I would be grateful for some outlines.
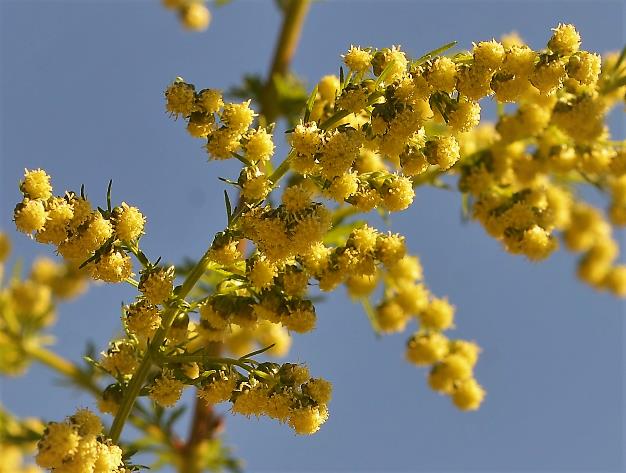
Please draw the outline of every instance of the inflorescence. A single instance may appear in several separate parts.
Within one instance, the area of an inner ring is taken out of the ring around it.
[[[228,182],[239,191],[239,202],[233,207],[226,193],[227,225],[216,235],[206,254],[191,270],[150,261],[139,248],[146,221],[140,210],[125,203],[112,208],[109,192],[106,208],[94,209],[82,191],[53,196],[50,178],[43,170],[27,170],[20,186],[24,199],[14,208],[16,228],[40,242],[53,244],[68,263],[63,275],[81,273],[106,282],[128,282],[138,288],[137,298],[123,307],[124,336],[112,342],[96,364],[115,380],[101,395],[100,410],[116,415],[110,437],[114,441],[137,396],[146,396],[162,407],[174,406],[187,386],[196,386],[198,395],[209,404],[230,402],[232,412],[247,416],[265,415],[290,425],[299,434],[315,433],[328,416],[331,384],[320,378],[312,378],[304,365],[255,361],[263,353],[285,355],[290,345],[289,333],[307,333],[316,328],[316,314],[312,286],[325,293],[344,285],[354,299],[361,301],[377,334],[403,332],[414,321],[417,327],[406,343],[406,360],[417,366],[429,366],[428,385],[437,392],[448,395],[459,410],[477,410],[486,393],[472,375],[481,349],[472,341],[449,338],[445,332],[455,327],[455,308],[447,299],[429,292],[418,257],[408,254],[404,235],[376,229],[354,217],[374,210],[399,213],[409,207],[422,184],[449,188],[453,174],[468,214],[508,251],[535,261],[546,259],[560,244],[579,254],[578,276],[593,287],[626,297],[626,266],[617,264],[618,244],[613,240],[611,225],[626,225],[626,147],[610,138],[605,116],[624,97],[623,56],[600,56],[580,49],[580,35],[572,25],[558,25],[543,50],[535,51],[513,36],[474,44],[471,51],[445,55],[446,47],[412,61],[399,47],[377,49],[352,46],[343,57],[347,72],[322,78],[311,95],[301,121],[288,131],[288,155],[281,162],[272,163],[275,151],[273,126],[261,125],[250,101],[229,103],[217,89],[197,89],[179,77],[165,90],[166,109],[175,118],[182,118],[192,136],[203,140],[209,160],[236,159],[243,164],[240,174]],[[39,449],[38,463],[55,471],[105,451],[112,471],[120,465],[119,448],[101,438],[92,414],[82,413],[61,424],[50,424]],[[59,268],[41,263],[26,283],[17,283],[3,295],[3,303],[12,297],[18,310],[28,313],[46,313],[45,297],[36,291],[54,291],[62,277]],[[591,184],[609,196],[611,203],[606,215],[577,195],[577,185]],[[480,98],[493,97],[499,106],[496,125],[480,124]],[[289,173],[279,199],[267,199]],[[222,346],[239,358],[219,357],[214,347]],[[132,255],[141,265],[139,280],[133,279]],[[18,308],[28,300],[41,307]],[[0,238],[0,261],[6,252]]]

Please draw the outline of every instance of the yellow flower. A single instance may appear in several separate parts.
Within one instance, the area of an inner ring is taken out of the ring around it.
[[[174,268],[173,266],[168,268],[152,268],[143,271],[139,283],[138,289],[143,294],[147,301],[153,304],[161,304],[171,295],[173,288],[173,283],[175,275]]]
[[[247,158],[252,162],[265,161],[269,160],[273,155],[275,146],[272,140],[272,135],[263,128],[253,131],[248,138],[245,146]]]
[[[98,259],[96,260],[92,269],[92,278],[111,283],[116,283],[124,281],[132,275],[132,260],[128,255],[120,251],[114,250],[106,253]]]
[[[24,195],[30,199],[39,199],[46,200],[52,196],[52,187],[50,183],[50,177],[44,170],[40,169],[32,170],[30,171],[26,169],[25,171],[24,178],[20,185],[20,189],[24,194]]]
[[[222,121],[229,129],[241,133],[245,132],[252,123],[255,115],[254,111],[250,107],[250,100],[240,103],[229,103],[225,105],[221,117]]]
[[[328,410],[322,406],[318,407],[305,407],[293,410],[289,417],[289,424],[299,435],[310,435],[318,431],[323,423],[328,419]]]
[[[184,387],[183,383],[175,378],[171,370],[164,369],[160,376],[155,379],[153,384],[150,389],[149,393],[149,397],[160,406],[165,407],[170,407],[176,404],[180,398]]]
[[[194,108],[194,101],[195,93],[194,86],[181,80],[176,80],[165,90],[166,104],[166,110],[171,114],[177,117],[180,116],[189,116],[192,112]]]
[[[333,75],[328,75],[321,78],[317,85],[318,89],[321,99],[330,102],[334,102],[336,95],[340,85],[338,77]]]
[[[375,317],[376,323],[381,332],[386,333],[391,333],[403,331],[409,319],[409,315],[404,310],[401,305],[394,301],[385,301],[376,308],[375,313]]]
[[[454,307],[445,299],[434,298],[420,314],[420,321],[423,327],[435,330],[445,330],[452,327],[454,322]]]
[[[332,395],[332,384],[324,379],[318,378],[314,378],[316,379],[311,379],[302,386],[303,391],[313,399],[317,403],[320,405],[326,405],[330,402]]]
[[[347,53],[343,55],[344,63],[353,71],[359,73],[367,72],[371,66],[371,62],[373,57],[371,53],[367,50],[363,50],[359,47],[351,46]]]
[[[181,20],[184,27],[190,30],[197,31],[201,31],[207,29],[211,20],[211,14],[209,10],[202,1],[193,1],[188,3],[180,10]]]
[[[555,28],[553,30],[553,34],[548,43],[548,48],[552,50],[555,53],[562,55],[569,55],[578,51],[581,41],[579,33],[573,25],[569,24],[560,24]]]
[[[469,379],[472,375],[472,368],[469,362],[463,356],[456,354],[447,355],[440,363],[434,365],[429,375],[429,384],[434,390],[445,393],[449,393],[453,390],[455,383]]]
[[[457,104],[457,106],[449,115],[448,123],[454,132],[463,132],[468,131],[477,126],[480,121],[480,106],[478,103],[471,101],[462,101]]]
[[[197,94],[196,101],[196,106],[202,111],[206,113],[211,114],[218,112],[222,108],[224,104],[222,94],[219,90],[213,89],[203,89]]]
[[[382,203],[386,210],[391,211],[399,211],[404,210],[410,206],[413,201],[415,194],[412,182],[409,178],[402,176],[393,174],[387,179],[386,179],[381,189]]]
[[[617,265],[609,270],[601,284],[605,287],[615,295],[621,297],[626,297],[626,265]]]
[[[542,94],[547,95],[553,93],[557,88],[561,86],[563,80],[566,74],[565,66],[561,60],[553,60],[549,62],[542,62],[538,63],[530,77],[530,81]]]
[[[433,140],[431,140],[426,143],[426,156],[429,163],[435,165],[439,165],[442,170],[446,170],[452,167],[460,158],[460,148],[456,139],[451,136],[443,136]]]
[[[271,284],[278,273],[276,266],[265,258],[261,257],[253,262],[252,266],[247,275],[251,283],[258,288],[265,288]]]
[[[49,423],[42,438],[38,444],[38,453],[36,457],[36,461],[39,466],[46,468],[56,468],[60,466],[65,458],[69,457],[76,452],[80,441],[80,436],[77,431],[77,427],[64,423]]]
[[[437,332],[432,332],[427,334],[415,334],[408,340],[406,350],[406,357],[408,361],[418,366],[429,365],[441,360],[448,354],[448,341],[445,336]]]
[[[569,76],[577,80],[583,84],[592,85],[596,83],[599,77],[601,70],[601,55],[590,53],[585,50],[570,56],[567,66],[567,71]]]
[[[132,242],[139,238],[143,233],[145,222],[145,218],[138,208],[130,206],[124,202],[114,210],[112,219],[115,232],[118,238],[123,241]]]
[[[266,412],[268,403],[269,391],[263,384],[257,384],[250,388],[237,393],[233,401],[232,412],[240,414],[248,417],[252,415],[258,416]]]
[[[427,68],[426,77],[428,83],[433,89],[450,93],[452,92],[456,85],[456,64],[450,59],[446,57],[437,57],[432,63],[428,69]]]
[[[461,356],[473,367],[477,363],[481,350],[479,346],[475,343],[464,340],[451,340],[449,343],[449,352],[452,354],[456,354]]]
[[[40,230],[43,228],[46,222],[47,214],[43,204],[40,200],[26,200],[16,206],[14,214],[14,220],[18,230],[25,233],[29,233]]]
[[[473,53],[474,63],[477,67],[484,68],[488,70],[495,70],[499,68],[503,61],[505,53],[504,48],[501,43],[494,40],[490,41],[479,42],[478,44],[474,44]]]
[[[234,372],[217,371],[217,374],[210,376],[207,381],[198,391],[198,396],[208,404],[216,404],[228,400],[232,395],[237,383],[237,377]]]
[[[485,395],[485,391],[472,377],[459,383],[454,390],[452,394],[452,399],[455,406],[462,410],[476,410],[480,407]]]
[[[144,300],[140,300],[126,307],[125,312],[124,322],[128,331],[135,336],[142,342],[146,342],[148,339],[152,339],[154,334],[161,324],[161,317],[158,308]]]

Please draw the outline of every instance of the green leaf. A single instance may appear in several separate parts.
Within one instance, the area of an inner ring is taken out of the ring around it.
[[[240,184],[236,181],[231,180],[231,179],[220,177],[218,175],[218,180],[219,180],[228,184],[231,185],[235,186],[240,187]]]
[[[248,159],[241,155],[237,153],[233,152],[231,155],[247,166],[252,166],[252,164]]]
[[[226,190],[224,190],[224,195],[227,217],[228,224],[230,225],[232,218],[232,208],[231,204],[230,199]]]
[[[106,198],[107,200],[107,208],[109,213],[112,211],[111,198],[112,183],[112,179],[111,178],[108,185]]]
[[[328,245],[344,245],[349,235],[354,229],[362,226],[364,222],[363,220],[356,220],[356,221],[345,223],[339,225],[335,225],[324,237],[324,243]]]
[[[263,353],[268,350],[275,346],[275,343],[261,349],[251,352],[240,357],[239,359],[246,359],[257,355]]]
[[[452,41],[441,46],[433,50],[428,52],[419,58],[410,63],[414,66],[418,66],[426,62],[435,56],[440,54],[454,47],[459,42],[455,41]]]
[[[304,117],[304,123],[308,122],[314,105],[317,94],[318,88],[317,84],[312,91],[306,103],[306,107]]]

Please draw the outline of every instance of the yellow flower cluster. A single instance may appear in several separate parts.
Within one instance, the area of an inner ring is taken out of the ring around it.
[[[178,78],[165,90],[166,110],[175,117],[182,116],[187,122],[187,130],[194,137],[207,139],[206,150],[211,158],[220,160],[228,159],[243,153],[249,166],[242,171],[238,184],[255,199],[265,197],[263,174],[255,164],[267,162],[273,156],[275,147],[273,142],[272,129],[261,127],[250,129],[256,114],[250,107],[250,101],[239,103],[224,103],[221,93],[214,89],[206,89],[196,92],[194,84],[189,84]]]
[[[0,443],[0,452],[2,455],[2,461],[0,464],[0,473],[42,473],[43,471],[38,466],[26,464],[24,462],[24,453],[21,449],[14,445],[7,444],[7,445]]]
[[[43,423],[37,419],[33,418],[18,419],[0,405],[0,473],[43,473],[43,470],[36,465],[29,462],[36,447],[36,442],[29,440],[36,435],[40,436],[43,431],[44,427]],[[15,443],[14,439],[21,439]]]
[[[485,94],[494,93],[499,102],[517,102],[517,110],[501,112],[495,127],[483,126],[459,135],[461,150],[459,189],[468,196],[472,216],[482,224],[490,235],[501,241],[508,252],[525,255],[531,260],[545,260],[558,246],[559,235],[568,250],[582,253],[577,274],[586,283],[620,296],[626,296],[626,266],[617,263],[619,248],[613,237],[610,224],[623,225],[625,161],[624,145],[611,140],[605,121],[607,113],[623,97],[624,86],[614,84],[620,68],[614,57],[608,57],[602,67],[600,55],[580,50],[580,37],[573,25],[559,25],[548,42],[546,51],[535,52],[521,42],[503,49],[502,61],[496,69]],[[577,196],[574,187],[582,183],[592,184],[610,196],[611,203],[606,215]]]
[[[0,286],[0,372],[6,374],[20,374],[29,363],[29,357],[24,355],[23,343],[39,344],[38,338],[42,331],[54,322],[56,314],[56,303],[61,300],[70,299],[81,294],[86,288],[84,271],[78,270],[74,265],[58,263],[48,258],[40,257],[34,261],[27,277],[21,280],[17,273]],[[7,235],[0,231],[0,282],[2,282],[2,269],[9,255],[10,243]]]
[[[291,337],[287,329],[278,324],[270,322],[266,320],[259,320],[255,325],[248,327],[241,327],[235,324],[231,324],[230,331],[225,333],[224,342],[224,346],[228,351],[236,356],[242,356],[255,350],[270,347],[264,353],[274,357],[283,357],[288,353],[292,342]]]
[[[134,244],[143,233],[145,219],[138,209],[123,203],[118,207],[104,211],[100,209],[92,210],[90,201],[83,195],[68,192],[62,197],[53,196],[49,177],[45,171],[39,169],[34,171],[26,171],[20,187],[25,199],[15,207],[14,218],[17,229],[28,234],[35,232],[34,237],[40,243],[53,244],[64,258],[77,266],[89,260],[94,262],[88,266],[92,278],[108,282],[121,282],[132,275],[132,263],[130,258],[122,248],[123,244]]]
[[[182,117],[191,136],[204,139],[211,159],[236,159],[244,163],[237,179],[226,181],[238,188],[241,197],[234,208],[226,195],[227,227],[215,236],[210,249],[191,269],[169,267],[150,262],[138,247],[146,220],[138,209],[126,204],[94,210],[82,191],[54,197],[49,177],[43,170],[26,170],[20,189],[24,197],[13,213],[16,227],[42,243],[54,244],[70,265],[62,267],[41,259],[25,282],[14,281],[0,292],[0,314],[15,314],[24,327],[47,325],[54,296],[63,297],[77,292],[81,265],[96,279],[113,282],[125,280],[139,289],[138,298],[123,308],[124,337],[112,342],[97,364],[115,379],[100,398],[99,409],[112,414],[132,412],[133,395],[145,394],[161,408],[176,405],[186,386],[196,386],[200,397],[210,404],[229,401],[235,414],[275,417],[301,434],[313,434],[327,418],[331,391],[329,382],[311,377],[301,365],[262,363],[250,358],[263,352],[281,357],[288,350],[291,332],[305,333],[315,329],[317,314],[308,289],[316,284],[324,293],[345,285],[350,295],[362,302],[377,333],[397,333],[415,321],[418,327],[406,343],[405,357],[412,365],[429,367],[428,381],[433,390],[449,396],[460,410],[476,410],[486,395],[473,373],[481,350],[475,342],[449,338],[444,332],[455,327],[455,307],[445,298],[432,295],[425,284],[419,259],[407,253],[403,235],[377,230],[352,216],[372,211],[395,212],[409,208],[420,185],[449,186],[439,177],[456,174],[466,211],[509,251],[538,262],[557,250],[559,238],[567,249],[583,254],[577,267],[580,278],[594,287],[626,297],[626,266],[617,264],[619,251],[610,225],[626,225],[626,144],[612,141],[605,123],[608,111],[625,97],[623,56],[606,58],[580,49],[581,39],[573,25],[558,25],[543,50],[535,51],[519,40],[478,42],[470,51],[449,55],[432,53],[413,61],[397,46],[382,49],[351,47],[342,58],[348,72],[322,78],[306,105],[302,120],[288,131],[289,150],[284,161],[273,167],[273,125],[261,126],[249,101],[228,104],[218,90],[202,89],[177,78],[165,91],[165,108],[174,118]],[[101,423],[82,410],[64,423],[50,424],[39,446],[38,464],[55,471],[122,472],[121,451],[101,438]],[[190,28],[208,23],[208,10],[196,0],[167,0],[165,5],[179,10]],[[4,316],[0,319],[0,366],[18,367],[20,348],[5,341],[14,321]],[[577,196],[576,187],[589,183],[611,197],[607,216]],[[499,104],[496,125],[480,125],[480,99],[490,96]],[[10,244],[0,233],[0,265],[6,260]],[[280,199],[268,199],[286,174],[290,173]],[[142,264],[139,281],[132,279],[131,254]],[[223,347],[242,358],[218,358],[218,347]],[[121,415],[111,430],[118,436],[125,419]],[[383,286],[378,304],[369,302],[379,285]],[[184,275],[185,281],[174,290],[175,276]]]
[[[172,370],[164,369],[158,377],[156,377],[150,389],[149,396],[154,402],[163,407],[171,407],[177,403],[181,396],[185,385],[182,381],[176,378],[174,373]]]
[[[207,29],[211,20],[211,13],[205,4],[204,0],[162,0],[162,3],[165,8],[176,11],[184,28],[194,31],[202,31]]]
[[[248,416],[259,416],[264,415],[289,425],[297,434],[314,434],[328,418],[328,404],[331,399],[332,387],[329,382],[320,378],[311,378],[308,370],[305,366],[286,363],[281,366],[265,363],[245,377],[232,368],[216,370],[205,378],[198,394],[202,399],[211,404],[227,401],[232,401],[232,412]]]
[[[218,293],[206,299],[200,307],[200,320],[194,330],[205,343],[224,342],[234,353],[241,354],[250,349],[256,331],[278,323],[290,331],[307,332],[314,328],[316,316],[313,304],[304,298],[311,279],[316,279],[322,291],[332,291],[344,282],[353,296],[364,299],[374,290],[380,280],[387,281],[385,296],[373,312],[373,324],[382,334],[402,331],[411,320],[418,320],[423,332],[436,334],[453,327],[453,308],[446,300],[433,297],[421,281],[421,267],[417,259],[406,255],[403,236],[395,234],[383,234],[366,225],[352,230],[344,245],[328,246],[322,242],[332,226],[332,210],[314,197],[328,198],[351,205],[358,211],[366,212],[378,207],[390,211],[399,211],[408,207],[414,199],[414,179],[431,170],[447,171],[460,159],[460,145],[455,136],[444,134],[428,137],[425,127],[433,117],[427,95],[418,100],[404,54],[397,47],[377,53],[353,47],[345,56],[346,63],[363,82],[343,85],[328,75],[317,86],[318,95],[311,111],[316,121],[299,123],[290,133],[291,150],[287,163],[292,171],[299,175],[283,192],[281,205],[261,204],[274,187],[275,175],[266,176],[262,166],[251,163],[244,167],[236,184],[241,188],[242,208],[238,222],[216,236],[210,253],[212,261],[237,275],[219,284]],[[168,87],[166,108],[172,113],[188,117],[191,125],[199,99],[194,86],[179,81]],[[225,104],[213,99],[212,111],[224,108],[220,118],[225,124],[209,133],[209,147],[213,131],[235,128],[238,135],[253,124],[254,113],[243,109],[249,104]],[[478,122],[479,105],[468,102],[450,110],[459,131],[471,128]],[[393,78],[380,94],[363,77],[377,56],[379,73],[386,70]],[[435,84],[445,84],[453,61],[440,59],[425,72]],[[250,156],[235,155],[242,144],[238,142],[220,156],[251,160]],[[254,243],[255,248],[245,260],[239,248],[243,239]],[[245,116],[235,121],[240,127],[230,125],[225,116]],[[341,115],[336,126],[328,124],[337,114]],[[461,408],[477,408],[482,398],[470,405]],[[432,359],[429,364],[437,364],[441,359]]]
[[[126,473],[122,458],[122,449],[104,438],[102,434],[103,427],[101,421],[96,415],[85,409],[81,409],[63,422],[52,422],[47,425],[43,435],[37,446],[38,450],[36,461],[38,465],[56,473]]]

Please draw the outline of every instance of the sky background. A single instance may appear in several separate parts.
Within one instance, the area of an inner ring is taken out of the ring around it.
[[[318,327],[313,333],[295,337],[289,361],[307,362],[314,376],[323,376],[335,383],[330,419],[314,437],[302,437],[270,420],[251,421],[226,413],[226,438],[252,471],[624,471],[623,302],[596,292],[574,279],[575,258],[562,250],[540,265],[506,253],[476,223],[462,224],[459,193],[421,188],[410,210],[391,216],[392,229],[407,235],[408,248],[422,258],[427,283],[435,294],[448,296],[458,309],[456,336],[476,340],[484,349],[475,374],[489,394],[480,412],[462,413],[426,386],[425,373],[402,360],[407,333],[376,339],[363,312],[340,290],[318,306]],[[216,176],[236,177],[233,164],[207,161],[200,142],[188,136],[182,123],[172,121],[164,111],[163,89],[178,75],[202,88],[227,88],[238,83],[244,73],[266,73],[281,18],[270,0],[238,1],[213,11],[213,21],[207,33],[184,32],[172,13],[153,1],[108,1],[0,0],[0,203],[0,227],[13,237],[15,253],[26,260],[53,251],[14,232],[10,216],[19,196],[17,185],[25,167],[47,169],[58,193],[85,185],[90,199],[104,203],[107,181],[113,179],[113,199],[137,205],[149,219],[142,245],[148,255],[179,263],[185,256],[199,257],[225,222],[221,183]],[[313,4],[292,68],[313,84],[322,76],[339,71],[340,55],[352,44],[381,47],[400,44],[413,58],[454,39],[463,47],[516,30],[535,48],[542,48],[558,22],[573,22],[582,34],[583,48],[599,52],[620,49],[624,43],[624,8],[621,1],[331,1]],[[134,295],[127,287],[103,286],[94,287],[79,300],[60,306],[56,349],[67,358],[79,359],[86,339],[94,340],[100,351],[119,329],[119,305]],[[55,376],[34,365],[24,379],[0,379],[1,401],[17,413],[59,420],[80,406],[94,407],[92,400],[54,384]],[[624,138],[621,118],[611,122],[617,137]]]

